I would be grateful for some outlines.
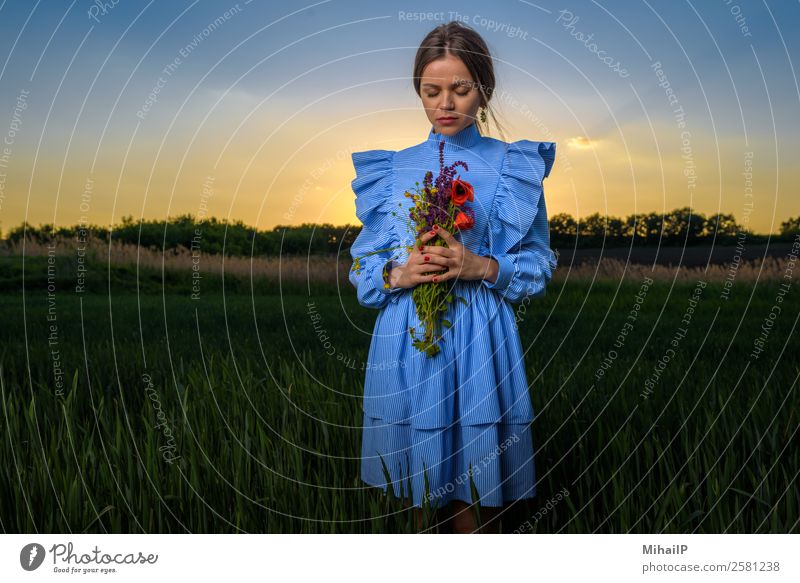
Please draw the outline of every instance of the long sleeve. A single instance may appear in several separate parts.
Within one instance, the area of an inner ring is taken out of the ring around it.
[[[498,275],[494,283],[483,279],[484,286],[494,290],[509,302],[519,303],[527,296],[543,296],[558,261],[550,246],[549,227],[542,181],[548,176],[555,158],[555,143],[520,140],[509,145],[503,164],[495,202],[492,224],[492,242],[489,255],[497,260],[499,267]]]
[[[391,294],[399,293],[402,288],[386,288],[383,276],[384,265],[389,270],[393,261],[391,251],[376,253],[360,259],[360,267],[357,272],[355,268],[355,259],[359,256],[382,248],[384,239],[364,226],[351,247],[351,255],[354,260],[354,266],[350,269],[349,280],[357,291],[357,297],[359,304],[365,307],[378,309],[382,308],[388,303]]]
[[[356,214],[364,226],[349,250],[354,261],[349,274],[349,280],[356,289],[359,305],[370,308],[381,309],[387,304],[392,294],[399,293],[403,288],[385,288],[383,277],[384,266],[389,268],[393,259],[397,255],[396,250],[387,250],[400,245],[391,224],[391,199],[393,180],[393,151],[385,150],[371,150],[353,153],[352,158],[356,173],[356,177],[351,184],[356,197]]]

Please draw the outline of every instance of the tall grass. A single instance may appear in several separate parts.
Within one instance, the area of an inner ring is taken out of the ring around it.
[[[0,427],[3,467],[0,477],[0,526],[6,532],[412,532],[411,517],[401,504],[359,481],[363,372],[376,312],[358,307],[351,291],[276,296],[203,294],[196,302],[183,295],[137,295],[130,293],[78,296],[61,286],[56,293],[55,321],[49,319],[45,291],[0,295]],[[569,495],[529,520],[531,532],[796,532],[800,515],[798,425],[798,301],[790,293],[770,332],[765,350],[757,360],[749,356],[779,292],[778,283],[737,284],[729,300],[720,300],[722,285],[709,284],[674,355],[647,400],[640,393],[684,319],[693,284],[655,285],[648,293],[633,329],[600,381],[594,378],[623,326],[641,282],[589,282],[571,278],[553,282],[546,296],[529,305],[519,324],[536,417],[533,427],[538,483],[534,508],[541,511],[557,491]],[[324,346],[308,315],[308,301],[313,301],[330,343]],[[65,383],[63,395],[56,394],[52,349],[57,348]],[[50,344],[52,323],[57,325],[57,344]]]
[[[260,280],[269,282],[308,283],[328,285],[347,282],[351,261],[348,250],[344,248],[338,257],[319,255],[271,257],[253,257],[210,255],[181,246],[165,251],[114,241],[110,244],[97,239],[90,239],[87,244],[87,256],[92,263],[99,265],[108,263],[119,266],[137,266],[145,270],[187,275],[195,268],[205,275],[226,276],[235,278]],[[722,282],[729,278],[745,282],[781,280],[788,265],[788,258],[768,256],[762,259],[744,260],[739,263],[711,264],[708,268],[627,263],[614,257],[601,257],[595,260],[569,266],[563,256],[554,275],[555,281],[571,279],[577,280],[606,279],[641,281],[645,275],[659,281],[677,281],[688,282],[700,279],[711,282]],[[0,257],[33,259],[47,256],[49,251],[45,243],[29,239],[10,243],[0,248]],[[77,263],[75,240],[56,238],[54,242],[54,255]]]

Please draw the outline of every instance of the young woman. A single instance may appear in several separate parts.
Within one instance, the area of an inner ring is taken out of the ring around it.
[[[387,489],[387,470],[396,496],[409,496],[419,525],[424,500],[442,511],[453,532],[475,532],[477,509],[485,532],[497,532],[499,523],[510,524],[509,506],[535,497],[536,486],[531,425],[534,417],[513,303],[544,293],[557,260],[549,245],[548,221],[542,185],[554,162],[556,143],[521,140],[509,143],[482,135],[495,82],[492,60],[484,40],[472,29],[455,21],[433,29],[420,44],[414,66],[414,85],[431,126],[426,141],[401,151],[375,150],[354,153],[356,209],[363,226],[351,249],[353,259],[381,249],[402,248],[396,260],[389,251],[368,255],[349,276],[361,305],[379,310],[370,347],[365,382],[361,477],[367,484]],[[419,236],[406,227],[412,202],[405,194],[429,170],[437,172],[441,140],[445,166],[462,159],[469,167],[458,174],[474,188],[474,227],[451,233],[440,227]],[[451,302],[447,316],[453,327],[444,329],[440,353],[430,358],[412,346],[411,329],[420,327],[411,289],[424,282],[441,282],[467,302]],[[479,494],[479,509],[472,508],[472,484]],[[425,245],[437,236],[448,246]]]

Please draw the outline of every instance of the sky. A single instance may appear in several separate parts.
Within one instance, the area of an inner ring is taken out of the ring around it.
[[[493,104],[505,131],[492,127],[488,135],[508,142],[522,139],[556,142],[556,162],[544,186],[549,214],[627,216],[688,206],[706,215],[724,211],[757,233],[778,232],[781,221],[800,215],[800,176],[795,157],[800,148],[800,92],[797,78],[799,1],[689,1],[449,2],[262,1],[0,0],[0,230],[4,234],[25,220],[32,224],[118,224],[124,216],[162,220],[182,214],[242,221],[260,230],[308,222],[356,225],[351,152],[373,149],[399,150],[426,141],[430,125],[413,87],[412,68],[417,46],[432,27],[458,19],[482,34],[495,60],[497,83]]]

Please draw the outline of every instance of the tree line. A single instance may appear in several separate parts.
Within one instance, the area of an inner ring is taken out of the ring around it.
[[[4,240],[5,245],[17,243],[24,237],[41,242],[48,242],[54,238],[71,239],[96,239],[106,242],[113,240],[155,249],[196,248],[202,254],[224,254],[233,256],[268,255],[346,254],[360,231],[361,226],[304,223],[300,225],[284,226],[280,225],[268,230],[257,230],[239,220],[234,221],[220,220],[215,217],[199,220],[188,213],[166,220],[134,220],[132,216],[123,217],[121,223],[111,227],[95,225],[53,227],[50,223],[36,227],[25,222],[9,231]],[[684,207],[667,213],[646,213],[622,218],[595,213],[579,220],[564,212],[549,216],[551,247],[558,248],[568,247],[589,248],[604,246],[654,245],[671,246],[696,245],[734,245],[738,237],[746,236],[749,243],[767,241],[768,235],[752,233],[737,222],[732,214],[714,214],[708,217]],[[768,236],[772,240],[788,240],[800,230],[800,216],[782,222],[779,233]]]

